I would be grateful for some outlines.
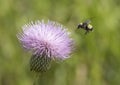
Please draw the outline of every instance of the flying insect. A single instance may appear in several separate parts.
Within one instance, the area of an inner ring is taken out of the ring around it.
[[[86,34],[90,31],[93,31],[93,27],[90,23],[92,22],[90,20],[86,20],[85,22],[79,24],[77,28],[80,29],[80,28],[86,30],[85,34]]]

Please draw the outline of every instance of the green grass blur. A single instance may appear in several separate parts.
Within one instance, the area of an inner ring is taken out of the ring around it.
[[[25,52],[18,41],[16,35],[20,30],[22,25],[23,25],[31,21],[40,20],[45,19],[43,20],[48,20],[48,19],[59,22],[60,23],[66,26],[72,33],[72,37],[74,38],[75,42],[75,48],[76,48],[74,52],[71,56],[71,58],[61,63],[57,63],[55,66],[53,65],[50,70],[39,79],[38,85],[120,85],[120,1],[118,0],[0,0],[0,85],[33,85],[34,79],[35,81],[34,75],[29,70],[29,65],[30,53]],[[90,19],[94,28],[94,31],[86,35],[84,35],[85,30],[76,30],[77,25],[81,22],[82,22],[87,19]]]

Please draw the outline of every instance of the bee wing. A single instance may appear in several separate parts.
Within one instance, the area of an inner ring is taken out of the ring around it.
[[[87,20],[83,23],[87,23],[88,24],[92,22],[89,20]]]

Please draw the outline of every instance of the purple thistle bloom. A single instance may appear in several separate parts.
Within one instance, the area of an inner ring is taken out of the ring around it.
[[[19,36],[17,36],[20,42],[26,50],[31,51],[32,51],[33,55],[31,58],[30,64],[31,70],[38,71],[38,72],[43,70],[44,71],[48,69],[49,65],[49,64],[51,61],[52,60],[64,60],[68,58],[69,58],[69,54],[71,53],[72,49],[73,42],[71,38],[70,39],[69,34],[71,33],[67,32],[66,28],[61,25],[60,24],[55,22],[49,21],[46,23],[43,21],[37,21],[37,22],[24,25],[22,28],[22,32],[17,35]]]

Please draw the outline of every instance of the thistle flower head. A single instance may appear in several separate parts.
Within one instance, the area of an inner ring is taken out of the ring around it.
[[[40,58],[37,60],[41,60],[43,57],[44,61],[45,59],[54,60],[63,60],[67,58],[69,58],[69,54],[71,53],[73,42],[71,38],[69,36],[70,33],[68,32],[67,31],[65,27],[56,22],[50,21],[46,22],[46,23],[43,21],[38,21],[34,23],[32,22],[23,26],[22,28],[22,32],[17,35],[19,36],[17,36],[20,42],[25,49],[29,51],[32,51],[33,55],[31,59],[32,59],[31,62],[35,62],[34,59]],[[36,62],[37,64],[37,61]],[[32,64],[33,66],[33,63]]]

